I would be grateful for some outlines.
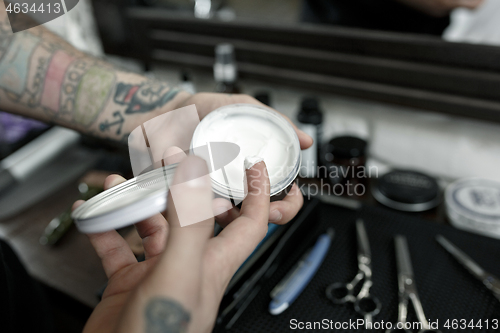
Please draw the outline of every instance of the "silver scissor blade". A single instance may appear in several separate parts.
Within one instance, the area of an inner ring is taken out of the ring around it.
[[[444,237],[439,234],[436,239],[443,247],[446,250],[458,261],[463,265],[477,278],[482,281],[483,281],[487,273],[472,259],[468,255],[463,252]]]
[[[410,254],[408,245],[406,237],[401,235],[395,235],[395,246],[397,265],[398,271],[398,275],[403,275],[409,277],[413,277],[413,271]]]
[[[370,260],[371,260],[371,253],[368,236],[365,228],[364,221],[361,219],[357,219],[356,222],[357,241],[358,243],[358,255],[366,258]]]
[[[445,237],[438,235],[435,239],[460,263],[474,276],[482,282],[486,287],[492,291],[496,298],[500,301],[500,281],[498,278],[487,272],[481,267],[472,259],[449,241]]]

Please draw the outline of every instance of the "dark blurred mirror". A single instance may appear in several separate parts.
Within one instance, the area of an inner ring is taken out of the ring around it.
[[[448,41],[465,42],[492,45],[500,45],[500,1],[496,0],[254,0],[250,1],[238,0],[139,0],[141,5],[169,8],[173,10],[191,11],[199,18],[216,17],[223,20],[235,20],[270,23],[329,25],[356,28],[379,31],[386,31],[439,36]]]
[[[500,19],[500,0],[211,0],[128,0],[125,5],[120,0],[93,0],[94,10],[106,53],[139,59],[148,71],[155,62],[213,72],[215,46],[221,43],[230,43],[234,46],[239,78],[253,79],[320,91],[381,101],[485,120],[500,122],[500,97],[497,92],[500,81]]]

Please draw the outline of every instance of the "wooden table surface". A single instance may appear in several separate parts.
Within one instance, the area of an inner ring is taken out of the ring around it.
[[[12,218],[0,221],[0,237],[6,240],[15,250],[29,272],[38,280],[58,290],[91,307],[95,307],[98,302],[96,294],[104,285],[107,279],[102,268],[100,260],[91,245],[86,235],[80,233],[73,226],[55,247],[40,245],[39,239],[48,223],[71,205],[80,196],[77,188],[78,182],[69,185],[18,215]]]

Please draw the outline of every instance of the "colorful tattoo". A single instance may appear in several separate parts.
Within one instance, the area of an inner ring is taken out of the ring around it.
[[[178,90],[156,81],[148,80],[139,75],[118,71],[101,59],[86,55],[52,34],[42,27],[37,27],[13,34],[6,13],[0,13],[0,96],[1,100],[0,107],[8,111],[17,111],[28,116],[35,116],[46,121],[55,122],[62,125],[81,129],[85,127],[87,133],[93,131],[97,135],[106,134],[110,137],[123,142],[127,142],[128,134],[122,133],[128,130],[129,122],[146,119],[138,114],[149,112],[162,107],[176,97]],[[17,19],[21,20],[23,15],[18,15]]]
[[[75,58],[63,51],[56,51],[52,57],[46,73],[45,75],[44,86],[41,99],[41,105],[55,112],[59,111],[61,93],[62,83],[66,73],[66,71]]]
[[[75,109],[74,120],[79,124],[86,126],[88,126],[94,122],[99,114],[103,110],[113,88],[115,83],[115,73],[112,71],[104,68],[96,67],[91,67],[83,76],[79,85],[75,101]]]
[[[30,61],[29,68],[30,73],[34,73],[28,77],[26,88],[26,94],[24,102],[31,107],[35,107],[39,105],[40,101],[43,91],[45,79],[45,75],[46,75],[52,54],[51,52],[40,44],[34,51]]]
[[[8,43],[8,48],[4,53],[0,61],[0,87],[18,96],[19,96],[25,91],[28,74],[28,64],[33,51],[40,41],[40,39],[28,33],[21,33],[13,38],[11,43]]]
[[[146,82],[139,85],[136,85],[120,83],[117,86],[114,101],[119,104],[127,105],[125,112],[127,114],[148,112],[164,105],[173,99],[177,94],[179,90],[175,88],[171,88],[166,85],[159,82]]]
[[[77,59],[68,67],[64,78],[62,84],[61,88],[62,93],[60,99],[59,106],[60,104],[60,110],[57,116],[60,119],[64,119],[68,121],[73,121],[73,118],[75,110],[75,103],[76,97],[80,83],[82,78],[86,72],[92,65],[89,61],[81,59]]]

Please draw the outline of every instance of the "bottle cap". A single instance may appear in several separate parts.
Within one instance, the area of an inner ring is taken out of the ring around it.
[[[214,69],[214,77],[215,81],[220,82],[232,82],[236,81],[237,77],[237,70],[235,61],[234,56],[234,48],[232,44],[224,43],[222,44],[218,44],[215,48],[215,61],[213,69]]]
[[[360,138],[352,136],[340,136],[332,139],[324,146],[324,153],[327,154],[329,153],[333,155],[333,159],[338,157],[343,158],[357,158],[361,157],[365,155],[367,146],[367,142]]]
[[[316,98],[312,97],[304,97],[301,102],[301,107],[297,117],[298,121],[302,123],[318,125],[322,123],[323,119],[323,114],[320,109],[319,102]]]

